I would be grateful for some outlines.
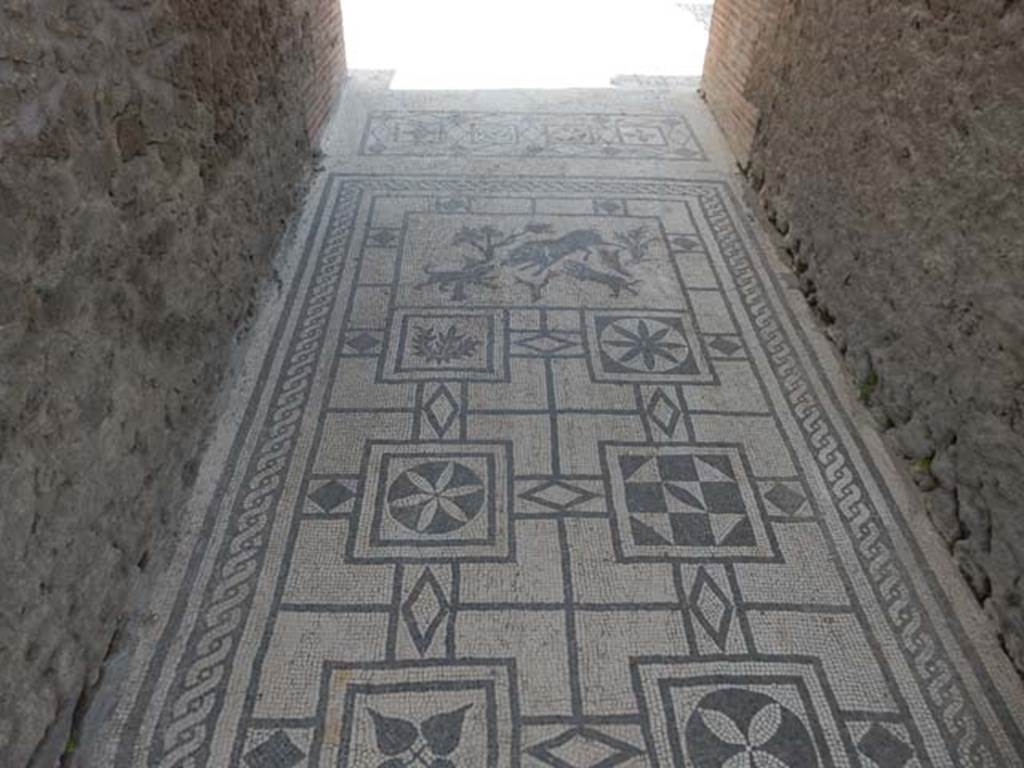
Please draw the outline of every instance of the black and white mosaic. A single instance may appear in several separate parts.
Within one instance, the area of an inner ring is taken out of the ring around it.
[[[360,151],[366,155],[511,157],[646,158],[703,161],[708,158],[682,115],[636,115],[532,113],[456,112],[423,111],[419,112],[375,112],[369,116]]]
[[[640,444],[622,446],[604,443],[616,545],[622,560],[682,557],[726,559],[747,557],[771,559],[773,555],[761,510],[756,499],[752,483],[744,467],[742,446],[696,445],[663,445],[656,448]]]
[[[663,726],[652,740],[661,765],[730,766],[855,766],[829,699],[829,689],[823,686],[812,661],[788,657],[769,661],[694,660],[656,661],[641,659],[634,664],[634,679],[641,701],[653,708],[652,721]]]
[[[643,382],[648,383],[697,383],[714,381],[714,377],[704,359],[699,338],[694,330],[692,318],[686,314],[676,312],[586,311],[584,319],[593,375],[596,381],[619,383]]]
[[[509,557],[514,546],[511,536],[511,495],[507,489],[511,477],[507,445],[465,442],[425,443],[412,444],[369,443],[363,479],[366,489],[358,515],[359,523],[351,528],[349,556],[353,561],[438,560],[444,562],[463,557]]]
[[[383,361],[382,381],[498,381],[507,379],[506,343],[507,327],[503,311],[422,309],[396,311],[392,318],[388,349]]]
[[[398,768],[689,766],[704,768],[1009,766],[1024,760],[1022,732],[910,539],[901,513],[818,366],[765,257],[750,238],[727,183],[707,180],[336,174],[326,182],[313,232],[219,489],[177,584],[176,602],[121,706],[115,768],[196,766]],[[375,113],[367,126],[363,152],[385,155],[679,156],[700,152],[683,122],[636,116]]]

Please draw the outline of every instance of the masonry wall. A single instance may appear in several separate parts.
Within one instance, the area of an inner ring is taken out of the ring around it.
[[[746,91],[754,59],[756,45],[763,30],[773,24],[777,0],[715,0],[701,86],[705,98],[720,124],[732,150],[742,166],[746,164],[758,119],[758,109],[748,98]]]
[[[772,5],[771,22],[759,27],[749,72],[739,91],[759,116],[748,148],[751,180],[793,258],[804,289],[852,367],[862,394],[924,492],[928,513],[975,592],[996,623],[1010,657],[1024,673],[1024,3],[1014,0],[878,2],[874,0],[761,0]],[[747,135],[731,127],[729,111],[708,98],[723,125],[741,149]],[[746,0],[716,0],[715,16],[740,8]]]
[[[0,7],[0,607],[0,766],[51,765],[64,746],[77,701],[97,676],[139,572],[156,540],[173,539],[177,510],[194,477],[214,395],[224,379],[231,348],[251,313],[258,287],[271,270],[271,249],[296,201],[309,166],[311,140],[326,116],[343,58],[337,0],[6,0]]]
[[[310,43],[311,67],[305,79],[302,95],[307,133],[314,143],[319,136],[334,104],[338,88],[345,71],[345,57],[340,0],[294,0],[296,8],[300,10],[310,26]]]

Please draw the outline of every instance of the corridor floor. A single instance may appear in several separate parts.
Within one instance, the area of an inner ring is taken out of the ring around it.
[[[719,134],[696,95],[673,90],[465,93],[396,92],[357,78],[350,86],[325,147],[322,172],[281,259],[282,291],[256,324],[241,375],[205,461],[178,552],[142,614],[96,758],[98,767],[413,768],[680,766],[730,768],[1024,765],[1021,685],[864,417],[793,281],[753,224]]]

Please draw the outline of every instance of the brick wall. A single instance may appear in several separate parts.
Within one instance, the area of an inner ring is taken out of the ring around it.
[[[305,0],[308,4],[307,14],[313,59],[312,72],[304,88],[303,101],[306,106],[305,120],[310,141],[314,143],[330,112],[339,83],[345,72],[345,59],[340,0]]]
[[[747,87],[758,41],[762,31],[772,20],[776,12],[777,0],[715,0],[702,82],[702,86],[707,102],[741,165],[746,165],[758,120],[758,110],[747,98]]]

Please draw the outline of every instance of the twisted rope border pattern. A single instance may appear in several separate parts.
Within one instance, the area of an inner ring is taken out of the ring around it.
[[[156,732],[149,765],[191,767],[205,764],[215,722],[223,705],[224,686],[255,592],[276,506],[307,401],[325,336],[326,325],[345,264],[345,243],[356,214],[358,188],[342,184],[320,252],[319,262],[308,291],[274,398],[247,473],[248,479],[232,511],[232,521],[207,590],[199,620],[190,637],[183,659],[171,689],[178,692],[169,709],[165,709]]]

